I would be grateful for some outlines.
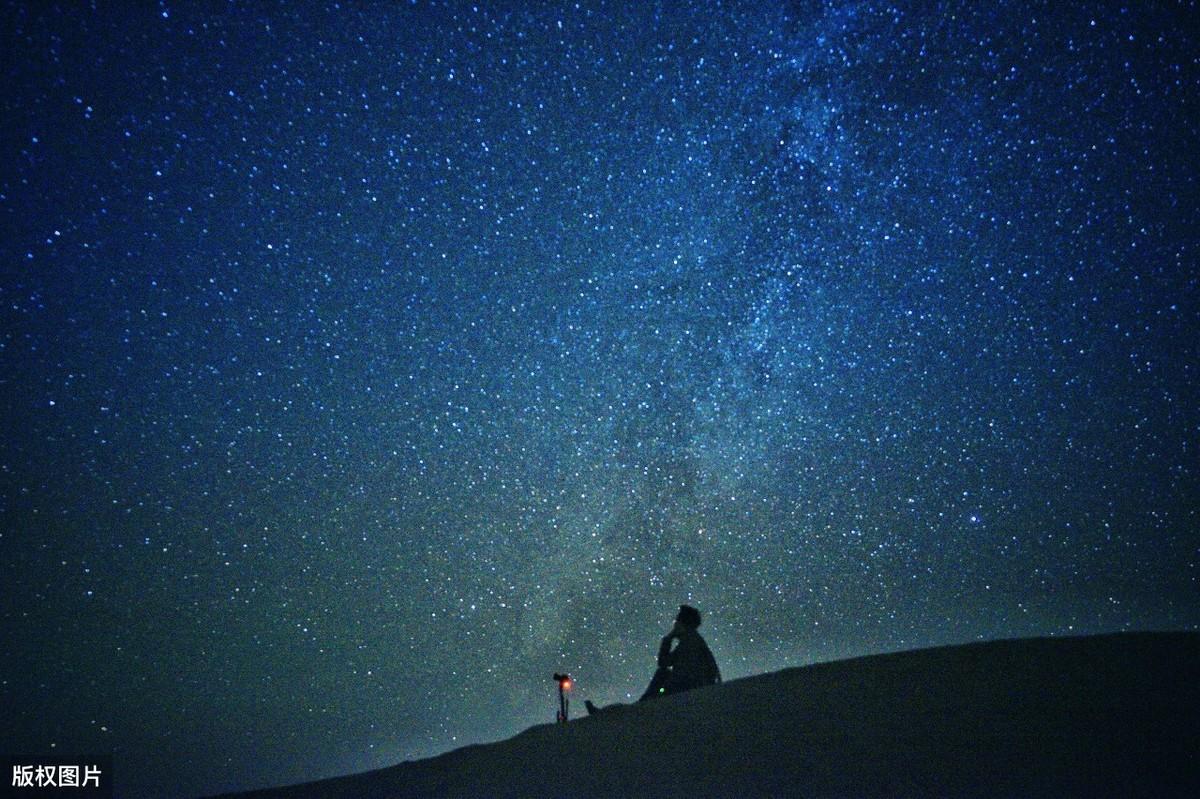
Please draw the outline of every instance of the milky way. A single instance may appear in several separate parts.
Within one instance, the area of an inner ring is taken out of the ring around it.
[[[639,3],[543,5],[332,4],[115,4],[96,10],[7,3],[3,39],[0,283],[0,566],[5,753],[113,753],[118,785],[131,795],[170,796],[316,779],[509,736],[554,717],[553,671],[571,672],[578,700],[628,701],[648,682],[658,641],[682,601],[695,604],[726,679],[851,655],[1002,637],[1200,627],[1198,192],[1200,73],[1194,3],[952,5]]]

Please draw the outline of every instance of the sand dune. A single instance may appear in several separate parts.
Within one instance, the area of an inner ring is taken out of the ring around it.
[[[1132,633],[1081,638],[1002,641],[875,656],[769,673],[556,725],[537,726],[503,742],[460,749],[434,758],[342,778],[228,796],[262,799],[445,797],[766,797],[865,797],[1200,796],[1200,633]]]

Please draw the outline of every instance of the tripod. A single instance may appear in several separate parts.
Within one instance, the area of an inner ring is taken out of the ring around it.
[[[572,682],[569,675],[555,673],[553,678],[558,684],[559,707],[556,716],[556,723],[564,723],[568,721],[569,703],[567,692],[571,689]]]

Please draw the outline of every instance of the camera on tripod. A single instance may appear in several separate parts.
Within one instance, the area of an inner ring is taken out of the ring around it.
[[[570,690],[572,685],[572,680],[568,674],[555,673],[552,678],[558,683],[559,703],[559,707],[556,716],[556,722],[563,723],[568,720],[569,701],[567,697],[566,692]]]

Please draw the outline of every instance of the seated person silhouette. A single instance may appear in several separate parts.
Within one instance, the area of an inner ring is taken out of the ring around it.
[[[721,676],[714,657],[704,640],[696,630],[702,624],[699,610],[687,605],[682,605],[676,617],[674,627],[661,641],[657,660],[658,666],[649,685],[638,701],[643,701],[721,682]],[[590,715],[608,708],[598,708],[588,699],[585,704]]]

